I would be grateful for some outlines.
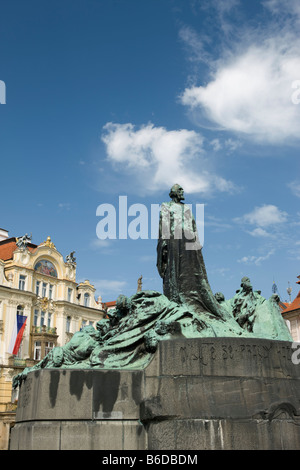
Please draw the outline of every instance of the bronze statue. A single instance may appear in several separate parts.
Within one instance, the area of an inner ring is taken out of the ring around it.
[[[163,203],[161,207],[159,227],[159,236],[157,248],[157,268],[159,273],[163,280],[163,291],[165,296],[176,303],[188,305],[193,308],[195,312],[207,312],[217,317],[223,317],[222,310],[212,292],[208,281],[206,269],[202,253],[202,248],[200,244],[195,220],[189,207],[182,202],[184,199],[184,189],[178,184],[174,184],[170,191],[171,202]],[[190,243],[193,243],[193,249],[188,249]]]

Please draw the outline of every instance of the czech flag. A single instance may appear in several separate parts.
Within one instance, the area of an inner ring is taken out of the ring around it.
[[[26,323],[27,317],[22,315],[17,314],[13,332],[11,339],[9,348],[8,352],[11,354],[15,355],[18,353],[23,335]]]

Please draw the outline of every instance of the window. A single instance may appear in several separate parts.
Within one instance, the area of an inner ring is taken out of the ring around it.
[[[42,287],[42,297],[46,297],[47,288],[47,284],[43,282]]]
[[[19,315],[23,316],[24,314],[24,307],[20,305],[18,305],[17,308],[17,315]]]
[[[45,313],[43,310],[41,313],[40,326],[44,326],[45,318]]]
[[[39,295],[40,287],[40,281],[36,281],[36,295],[40,296]]]
[[[86,320],[82,320],[82,322],[81,329],[85,328],[85,327],[87,323],[87,321]]]
[[[87,293],[85,293],[84,296],[84,305],[85,307],[89,307],[90,301],[90,295]]]
[[[45,355],[46,355],[53,349],[54,345],[54,343],[52,342],[45,342]]]
[[[52,316],[50,312],[48,312],[48,316],[47,327],[50,328],[51,326],[51,318]]]
[[[34,360],[38,361],[41,360],[41,343],[40,341],[36,341],[34,344]]]
[[[66,326],[66,332],[69,333],[70,331],[71,321],[71,317],[69,316],[67,317]]]
[[[34,326],[38,326],[38,321],[39,311],[35,309],[34,312]]]
[[[53,285],[51,284],[49,284],[49,299],[51,300],[53,297]]]
[[[25,284],[26,276],[24,275],[20,275],[19,280],[19,289],[21,290],[25,290]]]
[[[68,288],[68,302],[72,302],[72,292],[73,292],[72,288]]]

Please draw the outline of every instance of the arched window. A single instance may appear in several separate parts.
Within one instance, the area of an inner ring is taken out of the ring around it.
[[[24,314],[24,307],[22,305],[18,305],[17,308],[17,315],[23,316]]]

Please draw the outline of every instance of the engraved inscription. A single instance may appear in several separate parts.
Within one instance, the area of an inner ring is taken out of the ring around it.
[[[231,345],[227,346],[228,345],[222,345],[222,358],[225,360],[229,358],[229,359],[233,359],[233,350]]]
[[[285,369],[290,369],[291,365],[291,358],[292,350],[288,343],[281,343],[270,341],[257,342],[245,341],[240,342],[232,341],[216,341],[209,339],[210,340],[188,344],[180,347],[178,351],[180,361],[184,369],[191,367],[194,372],[198,371],[202,373],[214,373],[223,370],[229,371],[231,366],[233,372],[237,372],[238,367],[241,373],[244,364],[254,372],[265,370],[266,374],[271,363],[273,368],[281,368],[283,374]]]

